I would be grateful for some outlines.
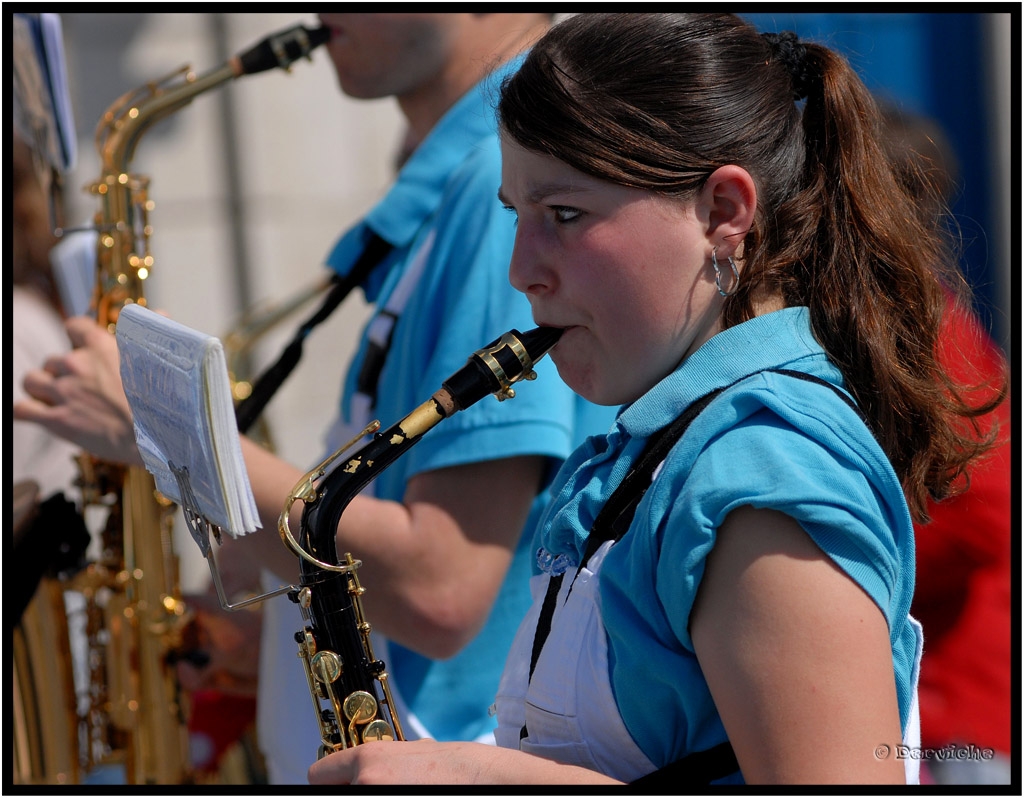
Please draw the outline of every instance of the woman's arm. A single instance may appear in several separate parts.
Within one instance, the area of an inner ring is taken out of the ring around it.
[[[357,496],[347,505],[338,526],[336,544],[339,554],[348,551],[363,563],[358,574],[366,590],[363,601],[367,617],[376,629],[427,657],[444,658],[454,655],[473,638],[485,622],[504,579],[543,476],[544,457],[520,456],[434,470],[417,475],[409,481],[402,503]],[[277,532],[277,520],[287,496],[303,473],[243,438],[243,449],[252,487],[265,528],[257,534],[226,543],[231,549],[246,548],[258,561],[285,582],[298,579],[297,557],[282,544]],[[302,504],[296,504],[291,511],[291,529],[297,533]]]
[[[747,783],[812,784],[841,783],[904,783],[903,763],[895,758],[895,746],[902,743],[888,624],[870,597],[825,555],[793,518],[778,512],[744,507],[731,512],[718,531],[718,539],[709,557],[690,622],[693,645]]]

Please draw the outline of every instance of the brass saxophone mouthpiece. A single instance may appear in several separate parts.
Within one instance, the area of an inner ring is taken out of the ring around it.
[[[288,29],[268,36],[257,44],[234,59],[237,74],[253,74],[276,68],[288,69],[292,63],[301,58],[308,58],[313,50],[330,40],[331,34],[330,29],[324,26],[312,29],[297,25]]]

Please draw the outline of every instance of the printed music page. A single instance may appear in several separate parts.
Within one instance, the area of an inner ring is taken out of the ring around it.
[[[146,468],[153,474],[159,492],[234,536],[250,533],[261,527],[242,455],[223,347],[219,339],[194,330],[134,303],[121,309],[116,328],[122,379],[133,417],[136,440]]]

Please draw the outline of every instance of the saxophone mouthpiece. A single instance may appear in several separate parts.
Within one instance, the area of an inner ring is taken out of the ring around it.
[[[239,74],[253,74],[275,68],[289,69],[292,63],[301,58],[309,58],[312,51],[331,39],[331,30],[326,26],[310,29],[299,24],[278,33],[270,35],[254,46],[234,59]]]
[[[472,354],[464,367],[450,377],[443,385],[443,391],[434,396],[444,408],[445,415],[467,408],[488,394],[494,394],[499,401],[515,397],[513,384],[522,380],[533,380],[536,376],[533,367],[555,344],[564,332],[561,328],[539,327],[524,333],[514,329]]]
[[[564,328],[548,327],[539,327],[524,333],[517,335],[533,363],[539,361],[558,341],[564,332]]]

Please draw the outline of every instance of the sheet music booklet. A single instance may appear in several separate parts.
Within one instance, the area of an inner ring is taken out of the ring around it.
[[[206,522],[229,532],[234,537],[252,532],[261,527],[242,454],[223,347],[219,339],[197,331],[136,304],[129,304],[120,311],[116,328],[122,381],[132,411],[136,440],[146,468],[154,477],[158,491],[182,506],[193,535],[205,553],[210,543],[200,540],[190,511]]]

